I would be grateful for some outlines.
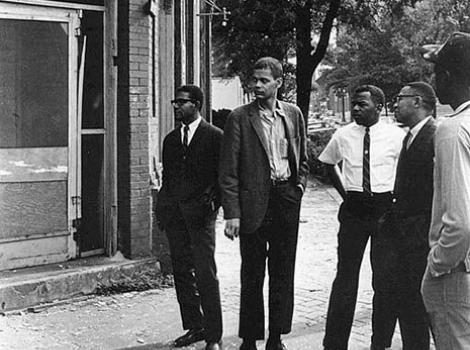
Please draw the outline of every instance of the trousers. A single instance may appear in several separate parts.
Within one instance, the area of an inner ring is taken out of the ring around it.
[[[391,204],[392,197],[391,193],[377,194],[371,197],[358,193],[349,193],[341,205],[338,216],[340,227],[338,235],[338,259],[336,276],[331,291],[327,313],[326,330],[323,345],[327,348],[342,350],[347,350],[356,305],[359,279],[359,274],[365,248],[371,236],[371,252],[370,256],[373,274],[373,290],[380,289],[380,279],[377,279],[375,271],[381,258],[377,251],[380,242],[377,232],[378,219],[388,210]],[[377,299],[374,293],[373,309],[380,308],[381,299]]]
[[[219,284],[214,256],[215,248],[215,227],[216,211],[202,220],[192,220],[184,217],[180,209],[176,209],[176,213],[166,228],[170,249],[176,292],[184,329],[204,328],[207,342],[219,342],[222,335],[222,315],[220,299]]]
[[[432,277],[428,270],[425,272],[421,287],[424,303],[430,319],[433,338],[437,350],[465,350],[470,349],[470,273],[465,272],[463,268],[454,270],[449,274],[437,277]]]
[[[269,332],[277,334],[288,334],[291,330],[294,302],[294,277],[296,252],[298,233],[299,215],[302,192],[298,187],[290,183],[284,185],[271,188],[267,212],[259,229],[252,233],[240,233],[240,248],[242,264],[241,269],[241,294],[239,336],[242,338],[259,340],[264,339],[265,325],[263,288],[267,260],[269,279]]]

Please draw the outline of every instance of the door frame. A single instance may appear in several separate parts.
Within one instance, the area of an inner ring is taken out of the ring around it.
[[[48,20],[62,22],[69,22],[69,138],[68,209],[68,224],[70,235],[68,242],[68,254],[61,261],[76,257],[79,255],[77,242],[73,239],[73,220],[79,218],[80,208],[80,183],[79,179],[81,175],[80,162],[81,155],[80,142],[82,132],[81,125],[77,125],[81,118],[77,115],[78,111],[78,42],[75,31],[80,25],[80,15],[82,10],[102,12],[104,25],[103,41],[104,45],[103,55],[104,113],[104,168],[104,253],[108,256],[113,256],[117,251],[117,151],[116,138],[117,128],[116,124],[117,106],[117,49],[118,45],[117,36],[117,21],[118,5],[117,0],[104,0],[104,6],[42,0],[0,0],[0,18],[7,18]],[[25,265],[30,266],[36,263],[32,262]],[[75,15],[67,17],[71,12]],[[63,20],[65,15],[68,20]]]
[[[66,247],[65,251],[51,251],[49,255],[22,256],[13,254],[15,258],[2,262],[2,268],[12,268],[35,265],[39,263],[47,263],[65,260],[76,257],[77,245],[74,239],[74,220],[80,216],[80,207],[74,204],[79,204],[74,198],[78,198],[80,194],[77,185],[77,160],[80,155],[78,151],[77,114],[77,78],[78,64],[77,60],[78,42],[74,32],[80,25],[79,11],[75,9],[49,8],[0,2],[0,19],[7,19],[23,21],[34,21],[63,23],[67,25],[67,33],[68,55],[67,59],[68,69],[68,132],[67,157],[68,161],[67,168],[67,223],[67,231],[50,235],[43,233],[21,237],[16,237],[11,240],[3,240],[4,249],[21,250],[21,245],[29,241],[34,245],[38,244],[39,239],[44,246],[43,239],[57,239],[62,236]]]

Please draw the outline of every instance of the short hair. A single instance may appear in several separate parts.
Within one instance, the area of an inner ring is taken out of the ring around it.
[[[412,82],[405,85],[418,95],[421,96],[424,105],[429,111],[433,111],[435,109],[437,100],[436,94],[432,86],[425,82],[419,81],[417,82]]]
[[[258,69],[270,69],[273,77],[274,79],[281,78],[282,78],[283,74],[283,70],[282,65],[280,61],[272,57],[262,57],[256,61],[253,67],[253,70]]]
[[[202,89],[195,85],[182,85],[176,89],[176,93],[181,92],[186,92],[189,94],[190,98],[195,100],[199,102],[199,109],[200,111],[203,105],[204,95]]]
[[[354,94],[356,94],[364,92],[368,92],[371,94],[371,98],[375,105],[377,106],[379,105],[384,106],[385,102],[385,96],[383,90],[378,87],[374,85],[361,85],[354,90]]]
[[[466,83],[470,83],[470,33],[454,32],[447,40],[440,50],[438,51],[436,59],[436,66],[443,70],[447,71],[455,78]]]

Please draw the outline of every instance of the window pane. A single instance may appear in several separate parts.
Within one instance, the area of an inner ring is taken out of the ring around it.
[[[91,128],[104,128],[103,79],[103,47],[103,14],[99,12],[85,11],[82,20],[82,28],[83,32],[87,37],[87,44],[85,58],[85,63],[83,92],[82,125],[82,129]]]
[[[103,238],[103,220],[104,216],[103,209],[104,205],[103,200],[103,190],[104,175],[103,162],[104,158],[103,135],[82,135],[82,219],[80,243],[80,251],[88,251],[104,247]]]
[[[0,19],[0,148],[45,147],[67,146],[68,142],[68,41],[67,24],[54,22],[28,21],[22,20]]]

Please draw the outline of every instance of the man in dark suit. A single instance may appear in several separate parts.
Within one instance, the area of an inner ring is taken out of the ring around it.
[[[266,346],[266,350],[281,350],[286,348],[281,339],[281,334],[286,334],[291,331],[294,291],[294,270],[301,199],[306,186],[308,170],[306,147],[306,134],[302,113],[296,106],[276,99],[278,89],[282,84],[282,64],[277,60],[270,57],[260,58],[255,64],[252,77],[252,86],[256,98],[254,102],[235,109],[229,116],[225,125],[225,131],[221,154],[219,181],[226,225],[225,235],[232,239],[239,236],[242,263],[241,270],[241,298],[239,336],[243,339],[241,350],[256,350],[256,340],[264,339],[264,312],[263,291],[266,257],[268,261],[269,283],[269,336]]]
[[[175,340],[174,345],[180,347],[205,339],[207,350],[217,350],[221,348],[222,318],[219,289],[214,256],[215,248],[215,222],[220,201],[217,182],[220,144],[223,134],[221,130],[207,123],[200,115],[203,99],[203,93],[199,87],[192,85],[187,85],[177,88],[175,99],[171,101],[174,108],[175,119],[182,124],[166,136],[163,145],[163,167],[162,186],[157,203],[157,215],[160,225],[166,232],[169,243],[176,291],[184,329],[189,331]]]
[[[432,115],[436,104],[436,96],[432,86],[423,82],[414,82],[405,85],[397,96],[394,106],[396,119],[408,127],[409,131],[404,140],[397,167],[397,172],[394,189],[394,201],[390,211],[385,214],[379,222],[379,233],[382,237],[380,253],[382,257],[381,271],[377,274],[379,278],[383,279],[383,283],[378,283],[382,288],[376,292],[383,301],[381,310],[376,310],[376,341],[374,349],[383,350],[388,344],[378,342],[379,339],[392,339],[396,321],[399,322],[404,350],[428,350],[430,345],[429,322],[420,290],[421,282],[426,266],[429,248],[428,239],[432,207],[433,187],[433,179],[434,137],[436,126]]]

